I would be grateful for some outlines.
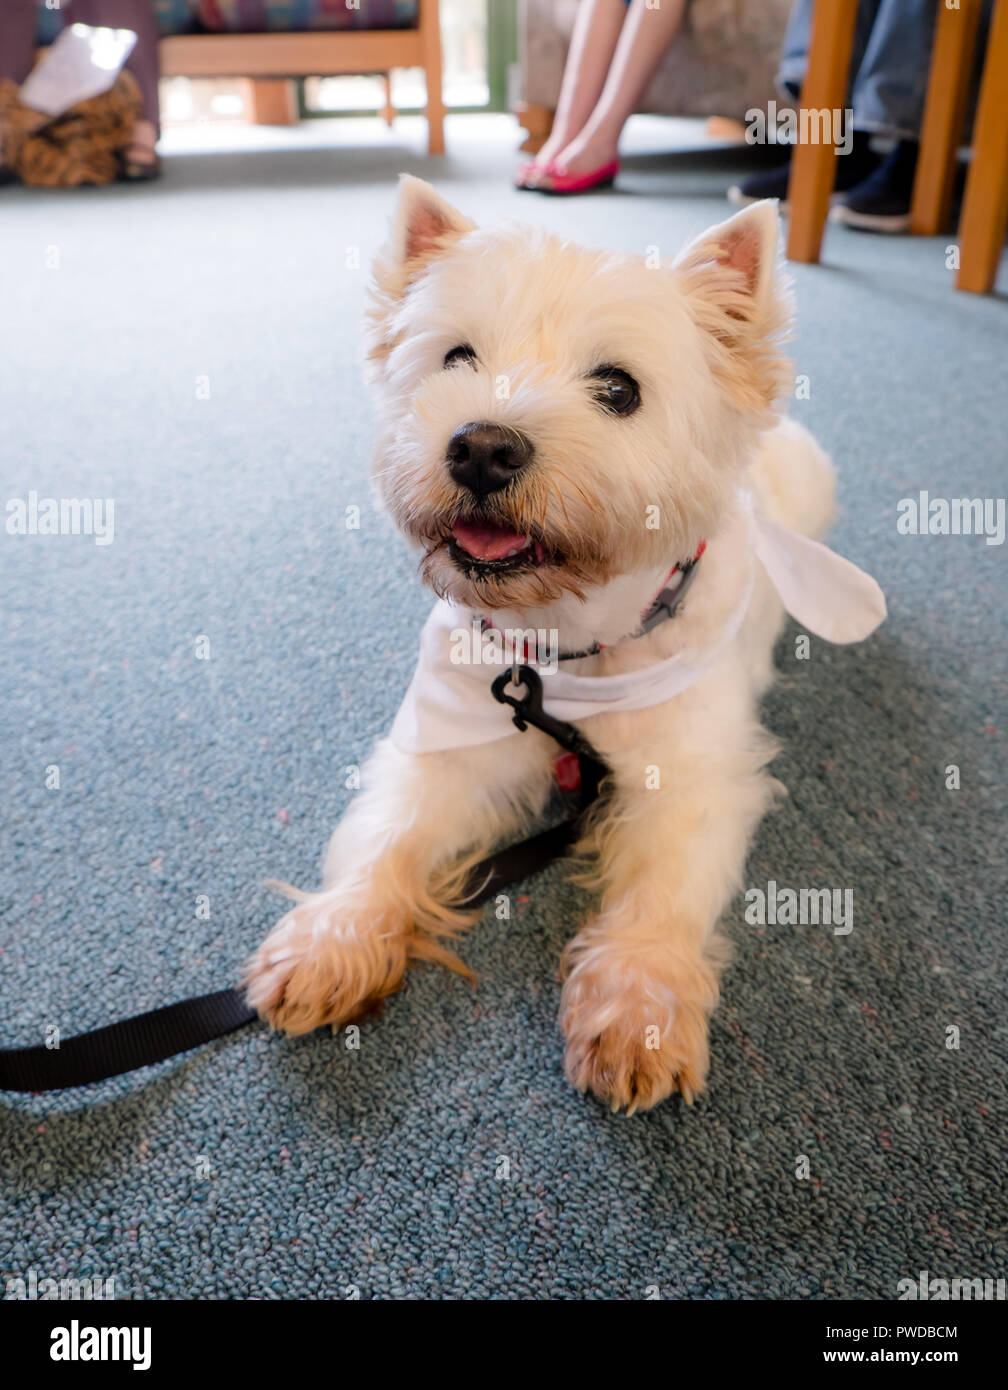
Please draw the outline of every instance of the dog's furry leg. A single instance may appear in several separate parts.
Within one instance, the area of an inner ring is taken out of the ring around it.
[[[498,841],[540,810],[549,789],[550,746],[544,738],[509,739],[507,758],[501,757],[499,744],[419,756],[402,753],[387,742],[381,742],[363,772],[363,789],[333,835],[326,858],[323,890],[302,896],[248,961],[244,979],[250,1001],[273,1026],[295,1035],[348,1020],[399,986],[410,958],[434,959],[468,973],[440,939],[466,927],[479,913],[458,904],[467,872]]]
[[[565,950],[561,1022],[567,1038],[566,1070],[570,1081],[618,1107],[649,1108],[678,1087],[688,1101],[703,1087],[708,1066],[707,1020],[718,999],[718,976],[726,955],[726,944],[716,933],[717,922],[739,881],[752,831],[775,794],[775,783],[763,770],[774,748],[755,720],[741,671],[720,671],[680,699],[681,708],[660,707],[620,729],[621,735],[633,729],[633,740],[603,747],[616,785],[584,848],[596,858],[589,876],[601,890],[600,910]]]

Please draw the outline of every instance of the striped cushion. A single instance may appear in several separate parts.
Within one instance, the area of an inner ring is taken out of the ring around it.
[[[200,0],[151,0],[163,35],[179,34],[191,32],[195,26],[194,17]],[[49,9],[39,0],[39,21],[37,33],[37,43],[50,43],[64,26],[64,19],[58,9]]]
[[[213,31],[242,31],[246,32],[360,29],[392,29],[417,27],[418,0],[359,0],[359,6],[348,5],[346,0],[197,0],[197,12],[203,27]]]
[[[396,29],[416,27],[418,20],[418,0],[359,0],[359,7],[349,6],[346,0],[152,0],[161,33],[165,35],[181,34],[203,29],[214,32],[249,32],[360,29]],[[65,21],[58,9],[49,9],[39,0],[38,43],[49,43],[59,33]]]

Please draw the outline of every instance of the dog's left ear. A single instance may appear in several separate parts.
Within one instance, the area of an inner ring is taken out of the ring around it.
[[[398,206],[394,215],[391,238],[374,258],[366,321],[365,355],[378,373],[394,339],[394,320],[409,284],[455,241],[475,228],[474,224],[443,199],[430,184],[406,174],[400,177]]]
[[[780,345],[792,321],[791,291],[783,274],[778,241],[779,220],[776,201],[767,200],[755,204],[703,233],[681,253],[675,264],[691,313],[706,339],[712,370],[743,407],[761,413],[784,391],[790,366],[780,353]]]

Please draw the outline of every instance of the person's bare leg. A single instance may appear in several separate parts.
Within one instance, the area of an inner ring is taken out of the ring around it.
[[[551,134],[532,160],[537,168],[542,168],[574,139],[590,116],[602,92],[627,13],[626,0],[582,0],[578,7]]]
[[[156,158],[157,129],[152,121],[140,117],[135,121],[130,142],[126,152],[127,158],[132,161],[142,164],[153,164]]]
[[[580,130],[554,157],[555,167],[563,173],[586,174],[617,159],[620,135],[681,25],[687,0],[632,0],[602,91],[594,108]],[[545,173],[541,181],[548,187],[551,179]]]

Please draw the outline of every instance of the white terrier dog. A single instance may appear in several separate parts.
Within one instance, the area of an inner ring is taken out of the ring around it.
[[[395,523],[423,551],[422,574],[442,600],[424,631],[421,665],[394,729],[365,767],[362,789],[330,841],[322,891],[300,897],[251,959],[245,972],[249,999],[274,1026],[294,1034],[349,1020],[398,987],[411,959],[434,959],[464,970],[444,941],[480,915],[460,905],[467,874],[495,845],[529,828],[550,797],[557,744],[534,728],[518,734],[488,692],[493,672],[454,669],[445,656],[449,625],[555,632],[564,670],[543,678],[547,711],[575,721],[611,771],[579,850],[598,894],[595,912],[565,950],[560,1011],[570,1081],[627,1110],[651,1106],[678,1088],[688,1101],[702,1088],[708,1068],[707,1028],[725,952],[717,923],[739,884],[750,837],[778,788],[765,769],[775,747],[756,719],[785,609],[833,641],[862,638],[881,621],[885,606],[875,582],[813,542],[832,516],[833,478],[830,461],[804,429],[779,417],[774,402],[790,391],[789,365],[779,350],[791,308],[779,274],[776,205],[756,204],[696,240],[672,266],[649,267],[636,257],[586,250],[527,227],[480,231],[421,181],[404,177],[392,242],[375,262],[367,351],[381,403],[375,478]],[[702,552],[675,616],[641,632],[642,618],[661,589]]]

